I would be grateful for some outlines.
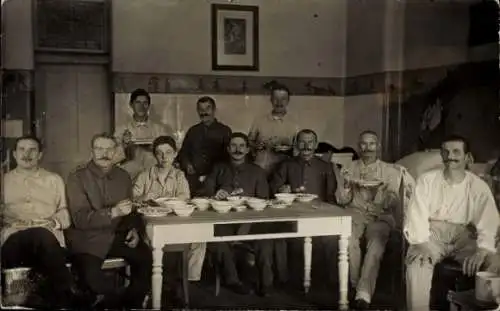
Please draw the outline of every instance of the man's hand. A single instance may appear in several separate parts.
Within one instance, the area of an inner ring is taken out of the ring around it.
[[[474,254],[468,257],[464,260],[462,270],[465,275],[470,276],[474,276],[479,270],[485,261],[486,257],[491,253],[489,251],[481,248],[478,248]]]
[[[420,261],[420,265],[422,265],[426,263],[430,263],[431,265],[435,264],[432,252],[427,242],[423,242],[425,243],[415,244],[411,245],[408,250],[406,260],[407,264],[410,264],[416,261]]]
[[[236,196],[241,195],[245,192],[244,191],[242,188],[236,188],[238,189],[234,189],[231,193],[230,195],[232,196]]]
[[[189,162],[186,166],[186,170],[187,174],[192,175],[196,174],[196,170],[195,170],[193,165],[190,163]]]
[[[119,203],[112,208],[111,209],[111,217],[114,218],[118,217],[125,216],[131,213],[132,209],[132,203],[129,199],[121,201]]]
[[[286,184],[282,186],[278,189],[279,194],[280,193],[289,193],[293,192],[291,190],[291,186],[287,184]]]
[[[138,244],[140,240],[140,239],[139,235],[136,229],[131,229],[127,234],[126,238],[125,239],[125,244],[130,248],[135,248]]]
[[[132,141],[132,135],[131,131],[127,129],[127,130],[124,131],[122,138],[122,143],[125,145],[127,145],[131,143]]]
[[[215,199],[218,200],[222,200],[226,199],[229,195],[229,194],[226,190],[222,189],[220,189],[220,191],[219,189],[215,195]]]

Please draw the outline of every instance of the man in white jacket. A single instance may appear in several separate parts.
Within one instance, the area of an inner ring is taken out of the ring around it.
[[[404,233],[410,245],[407,255],[407,304],[408,310],[429,310],[429,300],[434,267],[438,263],[445,258],[451,257],[462,264],[463,272],[468,275],[473,275],[480,270],[488,269],[492,263],[495,250],[495,237],[500,223],[499,216],[491,190],[482,179],[466,170],[466,164],[470,156],[469,145],[464,138],[457,136],[451,136],[443,141],[441,148],[441,155],[446,168],[431,170],[421,175],[417,181],[414,195],[405,216]],[[475,227],[476,235],[472,234],[467,228],[471,225]]]

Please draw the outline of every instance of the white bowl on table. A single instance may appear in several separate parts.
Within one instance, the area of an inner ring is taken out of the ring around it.
[[[231,202],[235,205],[240,205],[244,203],[245,202],[245,198],[241,196],[229,196],[228,198],[227,196],[227,201]]]
[[[229,212],[234,205],[234,203],[229,201],[225,201],[213,200],[211,202],[212,207],[216,212],[221,213],[225,213]]]
[[[206,198],[193,198],[191,201],[196,207],[198,210],[203,211],[207,210],[210,206],[210,200]]]
[[[318,195],[314,194],[297,194],[297,200],[300,202],[307,203],[305,202],[310,202],[318,197]]]
[[[295,199],[296,199],[297,195],[292,193],[276,193],[275,196],[278,201],[285,204],[290,205],[292,204]]]
[[[247,202],[248,206],[254,210],[259,211],[260,211],[264,210],[267,206],[267,204],[268,204],[266,200],[257,198],[251,198],[247,200]]]
[[[161,203],[157,201],[158,203],[163,205],[173,210],[174,210],[177,208],[181,208],[186,207],[187,203],[185,200],[175,199],[169,199],[171,200],[167,200]]]
[[[177,207],[173,208],[174,212],[177,216],[183,217],[187,217],[191,215],[194,211],[195,209],[195,205],[193,204],[187,204],[183,206],[181,205],[177,205]]]
[[[241,204],[239,205],[233,206],[233,209],[237,212],[241,212],[246,210],[248,208],[245,205]]]

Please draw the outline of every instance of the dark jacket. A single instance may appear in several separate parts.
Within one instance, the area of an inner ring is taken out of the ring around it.
[[[143,224],[141,216],[134,212],[127,216],[111,218],[111,208],[121,201],[132,198],[132,181],[127,172],[120,168],[115,167],[106,174],[92,161],[85,165],[78,168],[69,175],[66,187],[69,211],[72,219],[72,224],[66,232],[66,238],[69,250],[73,253],[86,253],[105,259],[116,236],[123,238],[130,229],[135,228],[142,230]]]

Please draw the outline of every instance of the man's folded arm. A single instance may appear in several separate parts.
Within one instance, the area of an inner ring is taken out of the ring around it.
[[[76,173],[72,173],[68,178],[67,187],[67,197],[69,210],[74,227],[78,229],[97,229],[110,227],[114,227],[118,222],[117,218],[113,219],[111,213],[111,209],[103,206],[99,207],[93,207],[91,204],[81,181]]]

